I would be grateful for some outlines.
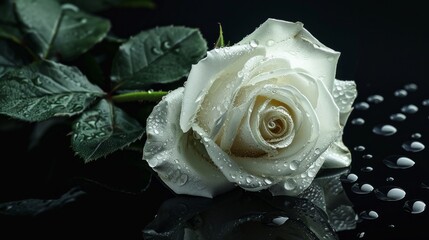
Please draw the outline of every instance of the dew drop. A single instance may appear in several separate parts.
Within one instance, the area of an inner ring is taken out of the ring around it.
[[[267,46],[273,46],[275,42],[273,42],[275,41],[271,39],[266,42]]]
[[[406,120],[406,115],[405,115],[401,113],[397,113],[390,115],[390,118],[393,122],[394,121],[400,122]]]
[[[410,105],[406,105],[401,108],[401,110],[403,113],[412,114],[416,113],[418,111],[418,107],[417,106],[413,104],[408,104]]]
[[[360,145],[359,146],[355,146],[353,149],[355,150],[353,151],[357,151],[360,152],[365,150],[365,147]]]
[[[172,47],[170,42],[168,41],[164,41],[162,44],[162,48],[166,50],[170,49]]]
[[[351,124],[356,125],[363,125],[365,122],[366,121],[362,118],[355,118],[351,120]]]
[[[378,213],[372,210],[368,210],[366,211],[362,211],[359,215],[359,216],[361,219],[372,220],[377,219],[379,217]]]
[[[426,99],[422,101],[422,105],[426,107],[429,106],[429,99]]]
[[[362,184],[356,183],[354,184],[353,184],[351,188],[352,192],[356,193],[357,194],[367,194],[371,193],[374,189],[374,187],[372,185],[365,183],[361,185]]]
[[[374,157],[370,154],[366,154],[361,157],[364,159],[371,159]]]
[[[370,106],[369,105],[367,102],[358,102],[360,103],[356,103],[354,107],[356,108],[354,109],[361,110],[365,110],[369,109]]]
[[[403,149],[410,152],[419,152],[425,149],[425,147],[422,142],[416,141],[408,141],[404,143],[403,142],[402,147]]]
[[[413,214],[418,214],[424,212],[425,208],[426,208],[426,204],[422,201],[414,199],[410,200],[408,200],[405,202],[403,207],[405,211],[406,211]]]
[[[407,91],[403,89],[398,89],[400,90],[396,90],[394,93],[395,98],[396,97],[400,97],[402,98],[407,96],[408,94],[408,92]]]
[[[383,102],[384,100],[383,96],[379,95],[372,95],[368,97],[367,100],[368,102],[377,104]]]
[[[385,201],[398,201],[404,198],[406,194],[406,192],[402,189],[398,187],[392,186],[384,186],[374,190],[375,196],[379,199]]]
[[[155,47],[152,47],[151,52],[156,55],[161,55],[163,52],[159,49]]]
[[[177,180],[177,184],[180,186],[181,186],[185,185],[188,180],[188,175],[186,174],[181,174]]]
[[[394,155],[390,156],[389,156],[384,159],[383,158],[383,163],[388,167],[394,169],[406,169],[411,167],[416,163],[412,160],[404,156]]]
[[[394,126],[387,124],[381,124],[376,126],[372,129],[373,133],[384,136],[389,136],[394,134],[398,131],[397,130]]]
[[[273,183],[270,179],[266,178],[265,177],[264,181],[266,184],[271,185]]]
[[[289,179],[287,180],[286,180],[284,184],[284,188],[287,190],[292,190],[296,188],[296,183],[293,179]]]
[[[295,171],[299,166],[299,162],[297,160],[293,160],[289,165],[289,169],[293,171]]]
[[[260,43],[256,40],[251,40],[249,43],[250,46],[253,47],[257,47],[259,44]]]

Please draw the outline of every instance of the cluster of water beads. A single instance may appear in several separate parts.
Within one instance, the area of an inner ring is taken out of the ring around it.
[[[407,193],[400,185],[396,186],[394,178],[389,176],[384,179],[389,185],[372,186],[370,182],[366,182],[365,176],[361,179],[354,173],[349,173],[340,178],[342,182],[351,184],[351,191],[356,194],[361,195],[372,195],[381,201],[390,201],[397,202],[404,201],[403,206],[403,210],[411,214],[420,214],[425,211],[426,207],[424,200],[416,199],[406,199]],[[372,155],[366,152],[366,147],[362,145],[357,145],[353,147],[353,152],[361,154],[362,159],[368,160],[371,159],[368,163],[381,160],[385,167],[392,169],[392,171],[408,171],[404,169],[412,168],[416,163],[412,154],[425,150],[424,137],[421,132],[410,133],[411,139],[406,139],[397,145],[406,153],[402,155],[396,153],[389,156],[383,156],[381,159],[377,158],[372,159]],[[386,120],[391,122],[385,122],[381,124],[377,124],[371,128],[373,134],[386,137],[393,136],[400,131],[404,131],[401,126],[405,124],[413,124],[413,122],[406,122],[407,120],[412,121],[417,117],[421,116],[421,111],[425,111],[429,105],[429,97],[417,103],[408,103],[405,105],[400,105],[396,112],[392,113]],[[371,95],[363,101],[358,102],[354,105],[355,113],[364,113],[368,111],[372,112],[376,111],[377,104],[383,105],[384,99],[381,95]],[[403,88],[396,90],[393,94],[395,98],[406,98],[418,90],[418,86],[413,83],[403,85]],[[361,220],[372,220],[377,219],[380,215],[375,211],[370,209],[360,212],[358,215]],[[363,114],[350,120],[351,124],[357,126],[364,125],[370,122]],[[359,169],[364,173],[370,173],[373,169],[372,165],[364,166]],[[366,233],[361,230],[357,235],[358,238],[363,238]],[[424,183],[420,184],[422,189],[429,189],[429,184]],[[389,227],[396,227],[392,223]],[[394,137],[390,139],[395,139],[398,137]]]

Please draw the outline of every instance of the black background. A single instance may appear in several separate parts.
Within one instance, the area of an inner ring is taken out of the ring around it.
[[[379,219],[362,221],[355,230],[339,233],[340,239],[358,239],[359,234],[365,239],[426,239],[428,235],[425,226],[429,226],[428,211],[414,215],[403,211],[404,200],[416,198],[429,203],[429,190],[420,186],[429,179],[428,149],[418,153],[407,153],[400,147],[402,142],[409,140],[412,133],[418,132],[422,134],[420,141],[429,146],[429,112],[429,108],[422,106],[421,101],[429,98],[429,87],[427,74],[428,54],[428,24],[426,8],[420,3],[409,1],[286,1],[282,0],[250,1],[240,0],[236,1],[158,0],[156,9],[110,9],[99,14],[112,20],[112,34],[125,38],[156,26],[177,25],[199,28],[211,49],[218,36],[218,23],[222,23],[225,39],[233,44],[251,32],[269,17],[291,21],[300,21],[316,38],[329,47],[342,53],[337,68],[337,78],[343,80],[353,80],[357,82],[358,96],[356,102],[365,101],[371,94],[380,94],[385,98],[382,103],[374,104],[366,111],[355,110],[350,118],[361,117],[367,120],[363,126],[347,125],[343,139],[350,149],[358,145],[366,146],[365,152],[353,152],[352,172],[359,176],[359,182],[370,182],[374,187],[386,185],[386,177],[394,177],[393,185],[399,186],[407,191],[406,199],[396,202],[382,202],[372,195],[356,195],[350,191],[351,184],[343,184],[358,213],[366,209],[378,211]],[[148,190],[140,195],[123,194],[103,189],[93,188],[90,194],[70,207],[55,212],[55,218],[48,216],[36,223],[28,220],[27,225],[14,220],[7,226],[18,226],[17,236],[21,235],[31,223],[38,227],[34,233],[45,233],[56,228],[64,231],[64,235],[58,235],[59,238],[66,236],[82,237],[95,236],[119,236],[123,239],[141,239],[141,229],[152,220],[162,200],[175,196],[155,178]],[[2,166],[0,170],[0,197],[2,201],[56,196],[70,188],[66,179],[76,172],[87,171],[72,156],[66,134],[71,130],[65,125],[59,124],[52,135],[58,137],[59,141],[28,153],[27,148],[29,140],[25,140],[31,130],[31,124],[22,123],[23,127],[16,131],[2,131],[0,137],[2,141]],[[372,127],[380,123],[391,123],[388,115],[400,111],[400,107],[411,102],[420,107],[419,113],[408,116],[406,122],[394,123],[399,133],[389,137],[379,136],[372,133]],[[383,158],[393,154],[405,154],[417,162],[413,168],[399,171],[386,168],[381,162]],[[418,90],[410,93],[406,98],[396,98],[392,93],[410,83],[417,84]],[[359,171],[363,166],[372,166],[374,171],[367,173]],[[373,154],[372,160],[362,159],[362,154]],[[123,173],[114,179],[120,179],[130,169],[120,169]],[[139,181],[141,176],[135,173],[135,181]],[[7,230],[0,225],[2,232]],[[136,153],[135,158],[141,160]]]

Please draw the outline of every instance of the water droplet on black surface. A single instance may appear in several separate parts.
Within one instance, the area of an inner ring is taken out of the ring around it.
[[[402,189],[398,187],[392,186],[384,186],[374,190],[375,196],[379,199],[385,201],[398,201],[404,198],[406,194],[406,192]]]
[[[274,212],[275,213],[270,212],[265,214],[264,215],[261,220],[261,222],[269,226],[280,226],[284,224],[289,218],[284,213],[280,213]]]
[[[397,113],[390,115],[390,119],[393,121],[401,122],[405,120],[406,120],[406,115],[405,115],[401,113]]]
[[[409,93],[405,90],[403,89],[399,89],[395,91],[394,94],[395,97],[400,97],[402,98],[407,96],[408,94]]]
[[[354,193],[359,194],[367,194],[371,193],[374,189],[375,188],[371,185],[367,183],[362,184],[356,183],[352,185],[351,189]]]
[[[414,161],[407,157],[398,155],[391,155],[393,156],[389,156],[384,159],[383,158],[383,163],[388,167],[394,169],[406,169],[412,167],[415,163]]]
[[[356,103],[354,107],[356,108],[354,109],[361,110],[365,110],[369,109],[370,106],[369,105],[367,102],[358,102],[360,103]]]
[[[387,124],[380,124],[382,125],[378,125],[373,128],[372,131],[376,134],[384,136],[390,136],[396,133],[397,131],[397,130],[394,126]]]
[[[374,157],[370,154],[366,154],[361,157],[364,159],[368,159],[366,160],[371,159]]]
[[[403,113],[412,114],[416,113],[418,111],[418,107],[416,105],[412,104],[410,104],[403,106],[401,109],[401,110]]]
[[[363,125],[365,122],[366,121],[362,118],[355,118],[351,120],[351,124],[356,125]]]
[[[423,201],[415,199],[411,199],[413,200],[407,200],[404,204],[404,210],[413,214],[418,214],[424,212],[426,205]]]
[[[415,139],[419,139],[423,136],[419,133],[413,133],[411,136],[411,138]]]
[[[410,152],[419,152],[425,149],[425,145],[422,143],[418,141],[408,141],[404,143],[403,142],[402,147],[403,149]]]
[[[373,170],[374,169],[370,166],[368,166],[361,168],[361,171],[364,172],[372,172]]]
[[[404,85],[404,89],[411,92],[417,91],[418,87],[417,84],[413,83],[409,83],[409,84]]]
[[[359,216],[361,219],[372,220],[377,219],[379,217],[378,213],[372,210],[366,210],[368,211],[364,211],[359,214]]]
[[[364,151],[365,149],[365,147],[361,145],[354,147],[354,150],[360,152],[360,151]]]
[[[383,96],[376,94],[377,95],[372,95],[367,98],[367,100],[368,102],[377,104],[383,102],[384,100]]]
[[[358,180],[358,176],[355,174],[351,173],[347,175],[342,175],[340,178],[341,181],[343,182],[352,183],[357,181]]]

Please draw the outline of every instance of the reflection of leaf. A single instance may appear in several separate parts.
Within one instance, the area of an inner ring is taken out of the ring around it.
[[[98,42],[102,40],[110,29],[110,21],[84,13],[72,4],[66,4],[62,6],[55,0],[36,0],[32,1],[24,0],[16,0],[16,10],[20,20],[23,23],[25,32],[26,32],[35,52],[44,58],[49,58],[53,56],[59,56],[64,59],[71,59],[85,52]]]
[[[205,55],[207,48],[206,43],[198,30],[184,27],[176,27],[170,26],[168,27],[161,27],[143,32],[133,37],[125,43],[120,46],[119,51],[114,60],[112,71],[112,81],[118,83],[120,89],[126,89],[130,90],[141,89],[145,86],[155,83],[167,83],[175,81],[188,74],[192,65]]]
[[[28,121],[41,121],[56,116],[71,116],[80,113],[92,103],[97,97],[101,97],[105,94],[101,89],[89,82],[86,78],[77,68],[71,67],[48,61],[41,61],[15,70],[11,70],[1,76],[0,83],[0,113],[16,118]]]
[[[0,203],[0,214],[8,216],[35,216],[47,213],[47,212],[62,208],[71,203],[76,201],[79,198],[85,194],[85,192],[77,188],[73,188],[56,199],[29,199],[14,201],[10,202]]]
[[[82,157],[87,162],[104,156],[122,148],[142,137],[144,130],[138,122],[138,121],[132,118],[120,109],[114,106],[106,100],[101,100],[98,104],[91,109],[83,113],[81,117],[74,123],[73,128],[72,146],[76,153]]]

